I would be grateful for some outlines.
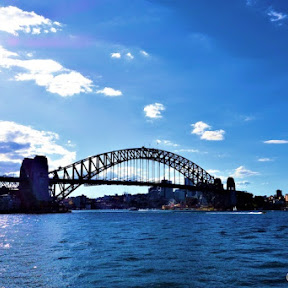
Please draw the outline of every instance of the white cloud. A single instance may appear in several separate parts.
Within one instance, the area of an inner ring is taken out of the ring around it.
[[[243,166],[239,166],[239,167],[235,169],[235,171],[233,175],[233,177],[238,178],[243,178],[252,176],[259,175],[259,172],[255,172],[247,169]]]
[[[288,144],[288,140],[268,140],[263,142],[266,144]]]
[[[56,143],[59,139],[59,135],[53,132],[36,130],[31,127],[8,121],[0,121],[0,161],[6,163],[2,163],[1,166],[9,165],[9,163],[15,163],[20,164],[24,157],[33,157],[36,155],[43,155],[47,156],[49,164],[49,168],[52,169],[70,164],[74,162],[76,157],[76,152],[68,150],[62,146]]]
[[[149,53],[145,52],[147,51],[141,50],[140,52],[143,56],[148,57],[149,57]]]
[[[34,81],[39,86],[45,87],[48,92],[57,94],[63,97],[71,96],[75,94],[92,92],[93,85],[91,80],[85,77],[81,74],[79,72],[67,69],[57,62],[50,59],[31,59],[27,60],[23,59],[19,59],[19,55],[9,51],[0,46],[0,67],[7,68],[24,69],[25,73],[17,73],[13,79],[17,81]]]
[[[155,104],[151,104],[144,107],[145,116],[149,118],[153,118],[154,119],[158,118],[162,118],[161,111],[164,111],[165,109],[164,105],[160,103],[153,103]]]
[[[32,30],[32,34],[38,35],[41,34],[41,29],[39,28],[33,28]]]
[[[0,45],[0,60],[1,60],[0,62],[1,66],[5,66],[4,67],[8,64],[5,63],[5,61],[14,61],[9,59],[11,57],[17,57],[18,55],[17,53],[9,51],[5,49]]]
[[[202,135],[205,131],[206,129],[210,129],[212,127],[207,124],[201,121],[197,122],[195,124],[191,124],[192,128],[193,126],[194,128],[191,133],[194,134],[198,135]]]
[[[117,59],[121,58],[121,53],[117,52],[109,54],[111,55],[111,58],[117,58]]]
[[[157,139],[156,142],[157,144],[161,144],[167,146],[178,147],[179,145],[174,143],[169,140],[161,140]]]
[[[270,9],[267,14],[269,17],[270,15],[270,21],[273,22],[277,22],[282,20],[286,18],[287,16],[286,14],[279,12],[274,11],[276,10]]]
[[[273,160],[274,159],[266,158],[260,158],[259,157],[258,162],[272,162]]]
[[[200,138],[204,140],[213,141],[220,141],[224,140],[224,137],[225,131],[221,129],[222,130],[207,130],[212,128],[211,127],[211,126],[206,123],[202,121],[200,121],[190,125],[194,128],[193,129],[191,132],[191,134],[195,134],[201,136]]]
[[[224,140],[224,136],[225,132],[224,130],[217,130],[213,131],[206,131],[201,135],[201,139],[211,141],[220,141]]]
[[[100,94],[105,94],[103,95],[113,97],[117,96],[121,96],[122,94],[123,93],[119,90],[116,90],[112,88],[108,87],[103,88],[105,89],[99,90],[95,93]]]
[[[128,58],[132,60],[133,58],[134,60],[134,57],[129,51],[126,55]]]
[[[18,81],[22,81],[33,80],[35,81],[37,85],[46,87],[46,91],[57,94],[63,97],[72,96],[75,94],[92,92],[91,85],[92,85],[92,81],[86,78],[79,73],[75,71],[70,71],[72,72],[60,74],[55,76],[48,74],[19,74],[14,78]]]
[[[30,12],[24,11],[14,6],[8,6],[6,7],[0,7],[0,31],[4,31],[13,35],[18,36],[18,32],[37,34],[40,34],[41,32],[50,28],[50,32],[58,31],[62,25],[58,22],[54,22],[49,19],[37,14],[34,12]]]

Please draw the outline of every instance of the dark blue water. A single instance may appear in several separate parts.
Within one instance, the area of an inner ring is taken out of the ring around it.
[[[285,278],[288,271],[287,239],[288,227],[288,212],[269,212],[263,215],[206,213],[172,212],[99,212],[76,212],[68,214],[40,215],[0,215],[0,287],[10,288],[19,287],[82,287],[86,288],[93,287],[288,287],[288,283]]]

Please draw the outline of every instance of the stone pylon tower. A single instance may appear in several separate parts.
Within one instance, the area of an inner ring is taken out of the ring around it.
[[[48,168],[48,164],[46,156],[37,156],[33,159],[29,158],[25,158],[22,163],[20,171],[20,178],[21,180],[19,188],[28,207],[30,203],[33,205],[51,201],[51,198],[49,194],[49,187]]]

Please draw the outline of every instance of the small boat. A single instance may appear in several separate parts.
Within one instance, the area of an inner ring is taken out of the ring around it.
[[[138,211],[138,208],[134,207],[130,207],[129,209],[128,207],[128,211]]]

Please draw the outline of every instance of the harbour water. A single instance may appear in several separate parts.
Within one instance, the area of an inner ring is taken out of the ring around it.
[[[287,239],[288,231],[288,212],[269,212],[262,214],[203,213],[159,211],[76,211],[68,214],[25,215],[21,214],[13,215],[0,215],[0,287],[11,288],[39,287],[44,288],[85,287],[192,287],[287,287],[286,275],[288,271]]]

